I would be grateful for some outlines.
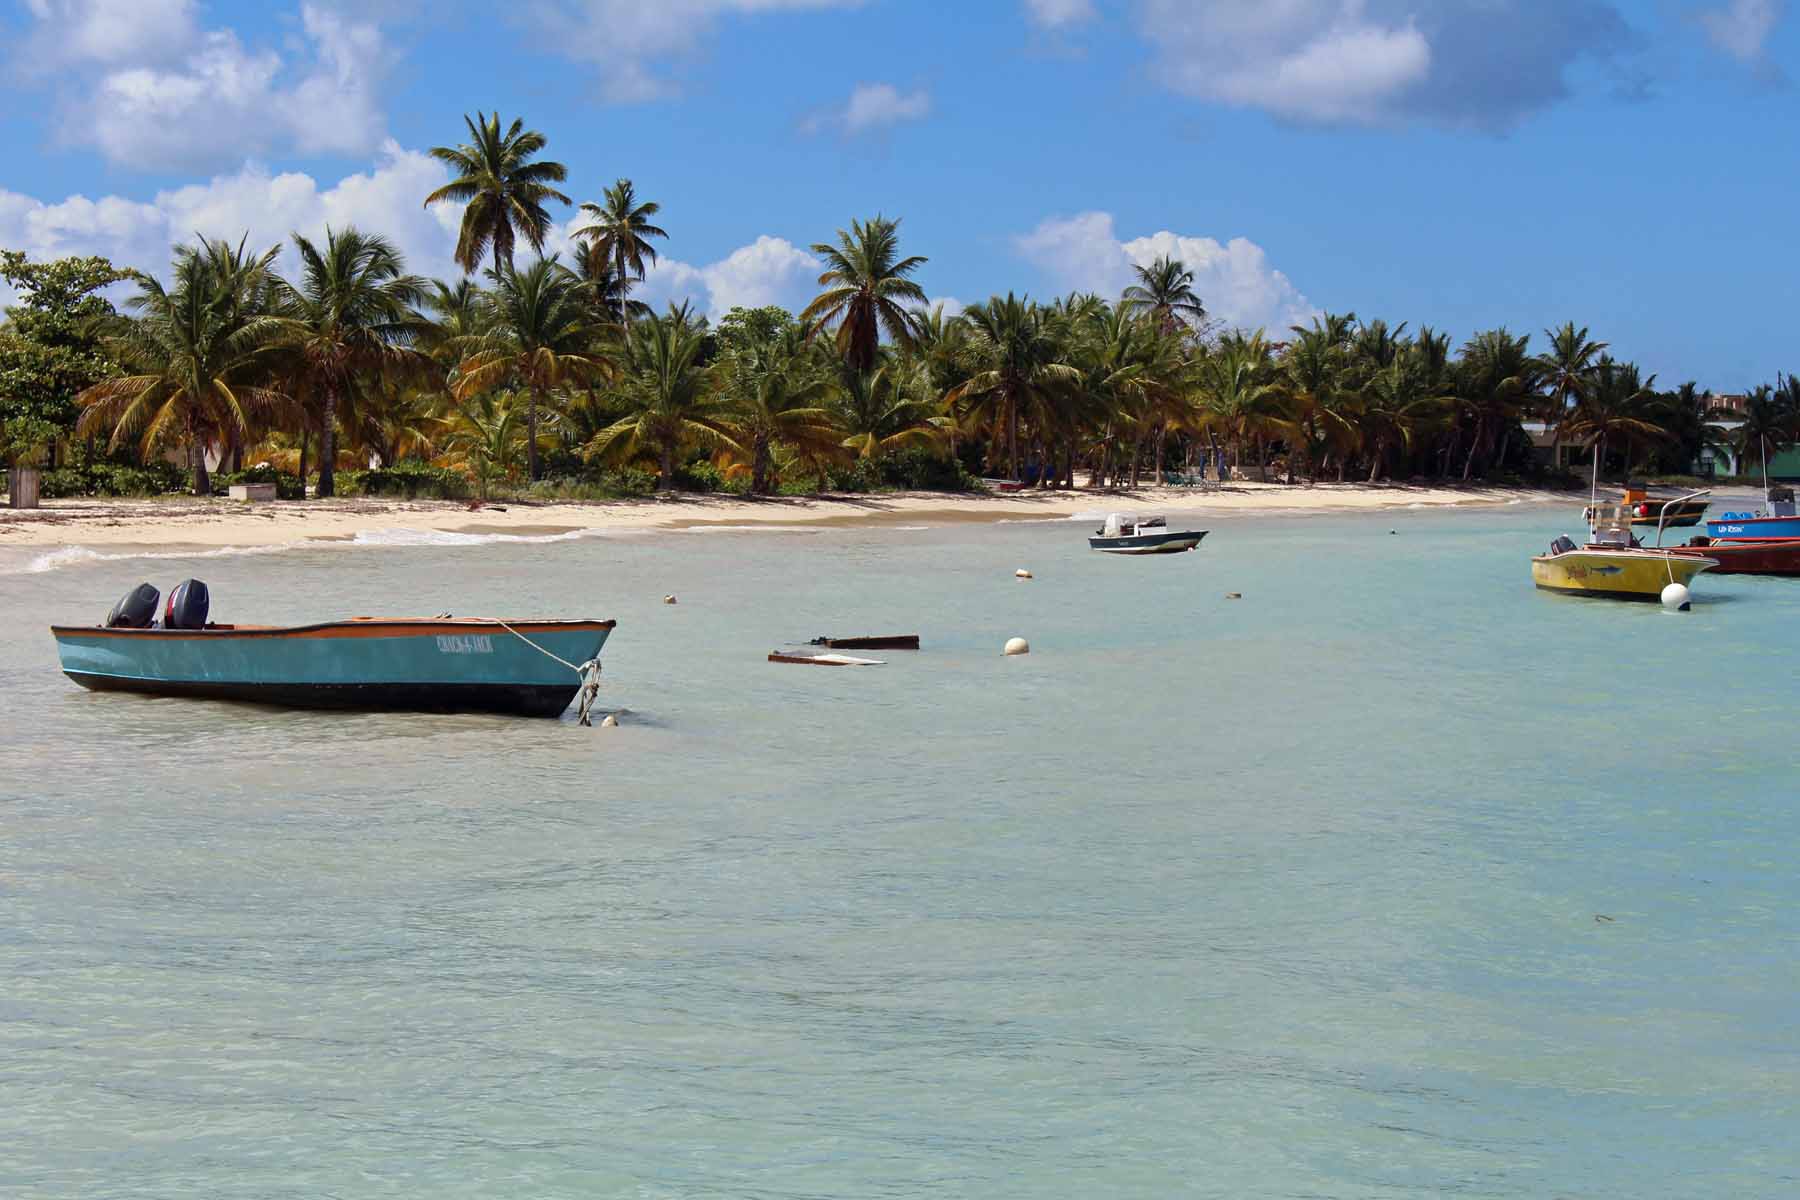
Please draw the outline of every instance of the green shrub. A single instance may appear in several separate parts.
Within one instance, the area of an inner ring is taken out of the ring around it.
[[[591,469],[579,475],[566,475],[547,478],[529,486],[523,494],[526,498],[542,501],[590,501],[645,497],[654,494],[656,478],[653,473],[633,468],[615,470]]]
[[[275,484],[277,497],[285,500],[304,499],[303,484],[297,476],[280,472],[265,462],[238,472],[217,474],[210,477],[215,496],[227,494],[230,486],[252,484]]]
[[[972,492],[982,490],[980,480],[969,473],[960,462],[923,448],[911,448],[879,459],[879,478],[885,484],[905,490],[951,492]]]
[[[466,499],[473,493],[469,478],[459,471],[414,461],[404,461],[389,467],[337,472],[336,479],[339,492],[347,496],[396,497],[408,499]]]
[[[745,484],[727,480],[721,471],[710,461],[700,460],[676,466],[670,483],[675,490],[704,493],[734,492],[741,493],[748,489]]]
[[[183,467],[159,461],[146,466],[95,459],[77,463],[42,473],[40,481],[40,493],[45,499],[89,496],[112,497],[142,497],[185,492],[189,484],[189,472]]]

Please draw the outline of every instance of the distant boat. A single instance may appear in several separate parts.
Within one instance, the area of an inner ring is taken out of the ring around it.
[[[1671,552],[1682,556],[1706,558],[1716,561],[1718,565],[1710,569],[1716,574],[1733,574],[1800,577],[1800,538],[1747,538],[1715,539],[1699,535],[1685,545],[1670,548]]]
[[[1567,594],[1650,601],[1660,600],[1664,588],[1673,583],[1687,586],[1701,573],[1719,565],[1716,558],[1679,554],[1670,549],[1643,547],[1631,533],[1633,513],[1629,504],[1591,504],[1586,514],[1591,522],[1589,542],[1579,547],[1568,536],[1556,538],[1547,553],[1532,558],[1532,579],[1537,588]]]
[[[1636,527],[1661,528],[1693,527],[1699,524],[1709,506],[1706,500],[1689,497],[1677,498],[1650,496],[1645,486],[1639,483],[1629,482],[1623,488],[1623,503],[1629,510],[1632,525]]]
[[[1797,513],[1793,488],[1785,486],[1775,486],[1766,490],[1767,511],[1721,513],[1719,519],[1707,521],[1707,535],[1715,539],[1776,538],[1800,538],[1800,513]]]
[[[206,621],[206,592],[200,584],[198,610],[177,611],[177,600],[191,585],[176,590],[163,620],[151,625],[140,602],[147,591],[152,615],[157,592],[146,585],[116,607],[106,626],[52,626],[63,672],[76,683],[92,690],[245,701],[289,707],[446,712],[461,711],[552,717],[560,715],[589,681],[597,686],[598,656],[616,622],[609,620],[500,620],[487,618],[358,618],[287,627],[211,624]]]
[[[1170,531],[1163,516],[1135,518],[1114,512],[1106,517],[1103,527],[1088,539],[1092,549],[1110,553],[1138,555],[1184,552],[1195,549],[1209,531]]]

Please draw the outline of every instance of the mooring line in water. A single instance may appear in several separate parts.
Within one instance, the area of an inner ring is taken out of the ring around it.
[[[533,649],[575,672],[581,681],[579,694],[578,720],[582,726],[591,726],[590,712],[598,693],[601,665],[598,656],[578,666],[543,647],[498,618],[476,618],[498,625]]]

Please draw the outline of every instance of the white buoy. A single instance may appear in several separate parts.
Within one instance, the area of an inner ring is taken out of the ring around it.
[[[1006,642],[1003,651],[1004,656],[1027,655],[1030,651],[1028,642],[1023,637],[1013,637]]]
[[[618,727],[619,722],[616,714],[607,714],[600,723],[601,727],[610,728]]]
[[[1664,607],[1676,611],[1686,612],[1690,610],[1690,603],[1691,597],[1689,589],[1683,584],[1672,582],[1661,591],[1661,602]]]
[[[1015,577],[1021,580],[1030,580],[1034,577],[1032,572],[1027,569],[1021,568],[1015,571]]]
[[[663,603],[667,605],[673,605],[677,603],[677,597],[671,594],[672,595],[666,595],[663,599]]]

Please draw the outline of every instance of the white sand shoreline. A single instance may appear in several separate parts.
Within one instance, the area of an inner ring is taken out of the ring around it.
[[[220,499],[55,500],[33,511],[0,510],[0,548],[131,547],[150,550],[248,548],[348,540],[375,533],[409,532],[523,537],[717,527],[840,527],[861,525],[1052,520],[1105,511],[1181,514],[1288,514],[1503,505],[1524,502],[1579,503],[1573,493],[1511,488],[1344,484],[1291,486],[1234,482],[1215,492],[1151,486],[1128,493],[1079,490],[974,496],[926,493],[756,499],[695,495],[588,503],[512,504],[474,508],[461,502],[364,499],[249,504]]]

